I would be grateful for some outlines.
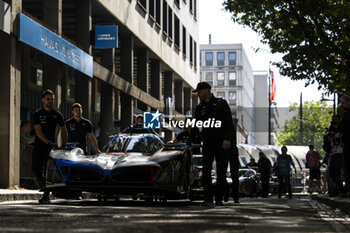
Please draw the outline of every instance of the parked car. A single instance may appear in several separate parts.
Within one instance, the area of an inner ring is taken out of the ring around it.
[[[248,196],[252,197],[257,196],[260,191],[260,180],[258,174],[254,169],[248,168],[241,168],[243,169],[239,169],[238,173],[239,181],[239,192],[240,196]]]

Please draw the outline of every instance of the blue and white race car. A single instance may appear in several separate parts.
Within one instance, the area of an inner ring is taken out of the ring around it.
[[[90,192],[105,196],[113,196],[117,197],[122,196],[138,197],[150,200],[156,196],[160,197],[164,200],[171,199],[182,199],[188,197],[193,181],[192,170],[193,172],[192,154],[190,150],[184,150],[180,147],[174,145],[166,146],[157,135],[150,133],[123,133],[111,137],[106,152],[95,155],[85,155],[82,149],[78,148],[68,149],[56,149],[51,151],[47,165],[46,173],[47,185],[44,190],[52,191],[55,196],[66,198],[74,198],[82,192]]]

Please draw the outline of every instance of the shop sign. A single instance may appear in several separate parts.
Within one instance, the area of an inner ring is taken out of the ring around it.
[[[114,25],[109,25],[111,26],[96,26],[95,29],[95,48],[99,49],[116,48],[118,47],[118,26]]]
[[[18,19],[18,40],[30,46],[39,50],[44,53],[49,55],[54,58],[66,64],[75,69],[80,71],[90,77],[93,77],[93,58],[82,50],[77,47],[41,25],[23,14],[19,12]]]

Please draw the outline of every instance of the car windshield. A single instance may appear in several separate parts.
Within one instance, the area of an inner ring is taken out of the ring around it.
[[[125,150],[125,152],[139,152],[153,154],[164,147],[162,141],[157,137],[152,135],[148,135],[146,136],[138,137],[134,137],[129,140]]]
[[[119,136],[116,136],[111,139],[109,147],[108,152],[137,152],[144,153],[153,154],[164,147],[162,142],[157,136],[153,135],[149,135],[131,136],[117,135]]]
[[[241,169],[243,170],[240,169],[238,172],[238,176],[241,177],[250,177],[255,175],[255,172],[251,170],[245,170]]]

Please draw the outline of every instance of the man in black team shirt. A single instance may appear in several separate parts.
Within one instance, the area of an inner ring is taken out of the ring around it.
[[[46,181],[43,175],[43,169],[47,162],[49,154],[51,150],[56,144],[56,130],[57,124],[60,128],[61,132],[62,145],[65,145],[67,137],[67,130],[65,126],[62,114],[53,108],[53,106],[55,99],[54,94],[51,90],[47,89],[42,93],[42,99],[43,107],[37,110],[34,114],[33,118],[33,122],[35,133],[35,139],[33,153],[33,158],[32,162],[33,170],[35,176],[38,184],[40,188],[44,188],[46,185]],[[50,203],[50,199],[49,196],[50,192],[44,190],[44,195],[39,201],[39,203],[44,204]]]
[[[72,111],[73,117],[69,119],[66,121],[66,125],[68,132],[68,142],[73,142],[78,143],[77,146],[78,147],[83,149],[85,154],[87,153],[86,136],[88,135],[95,149],[96,153],[102,153],[99,149],[97,141],[93,133],[92,132],[92,125],[90,121],[82,117],[82,112],[83,112],[81,104],[75,102],[72,106]]]
[[[226,174],[228,162],[228,157],[234,142],[234,129],[231,111],[227,102],[223,99],[215,97],[211,92],[211,86],[205,82],[198,83],[196,89],[192,92],[196,92],[201,101],[196,107],[194,117],[196,121],[200,121],[204,122],[213,119],[217,120],[222,123],[217,127],[203,127],[202,131],[203,149],[202,147],[203,157],[203,177],[204,199],[203,206],[208,206],[212,205],[213,201],[212,178],[211,175],[213,161],[216,160],[217,181],[215,189],[215,203],[218,207],[223,205],[222,201],[226,188],[227,190]],[[195,135],[198,131],[198,127],[194,127],[191,131],[187,144],[189,147],[193,141]]]

